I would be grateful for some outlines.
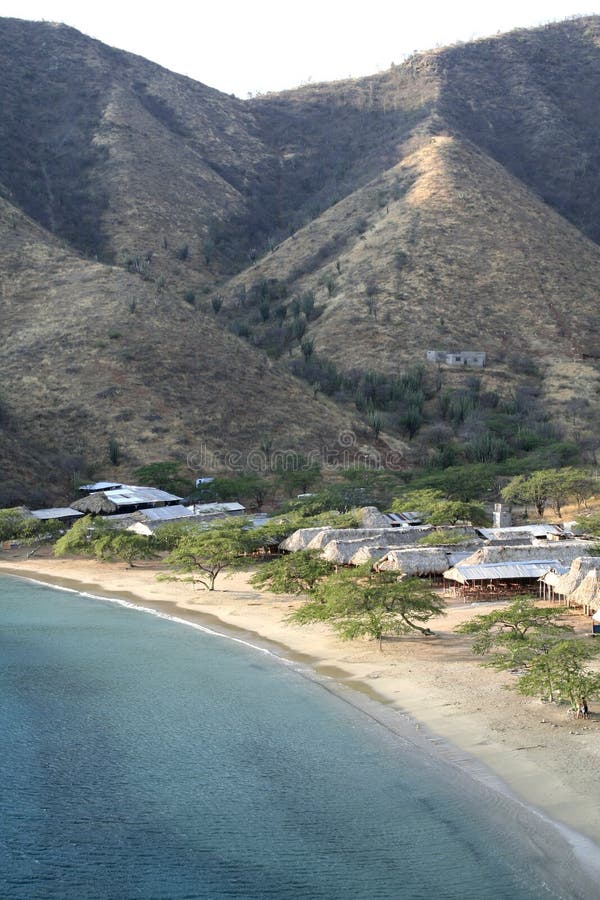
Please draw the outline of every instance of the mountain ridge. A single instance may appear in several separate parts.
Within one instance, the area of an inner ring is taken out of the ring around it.
[[[44,469],[44,455],[106,468],[107,439],[120,441],[125,466],[173,456],[183,462],[199,443],[216,464],[227,466],[228,448],[246,455],[268,435],[283,449],[337,447],[337,435],[353,432],[359,453],[402,450],[407,462],[433,453],[426,434],[442,423],[459,455],[482,433],[498,434],[511,449],[515,422],[539,436],[553,429],[594,449],[600,420],[598,328],[600,185],[599,115],[589,101],[600,81],[600,17],[585,18],[425,53],[371,77],[309,86],[242,101],[61,26],[0,19],[0,59],[5,102],[0,113],[0,198],[3,347],[0,360],[6,421],[0,440],[0,478],[12,498],[34,489]],[[393,400],[405,373],[423,367],[427,349],[485,350],[490,365],[477,373],[425,365],[419,388]],[[470,392],[468,422],[447,422],[444,397]],[[389,381],[385,403],[364,391],[367,373]],[[476,373],[480,394],[496,395],[504,421],[473,394]],[[418,412],[416,432],[406,431],[407,406]]]

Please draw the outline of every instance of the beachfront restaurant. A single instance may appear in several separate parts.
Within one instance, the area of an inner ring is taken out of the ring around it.
[[[471,565],[457,564],[443,573],[443,581],[444,593],[462,596],[470,596],[478,598],[493,597],[499,594],[516,594],[524,591],[537,592],[538,580],[551,569],[561,566],[557,560],[548,559],[531,561],[510,561],[486,564]]]

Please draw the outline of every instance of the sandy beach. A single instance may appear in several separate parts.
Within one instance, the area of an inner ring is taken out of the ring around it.
[[[470,639],[453,633],[455,625],[492,605],[450,601],[447,615],[431,622],[436,637],[409,636],[385,642],[382,653],[372,641],[341,642],[326,626],[295,626],[283,620],[299,601],[293,598],[257,592],[248,585],[248,572],[220,576],[214,592],[193,589],[189,584],[157,582],[160,564],[150,563],[130,568],[83,559],[21,558],[14,552],[0,553],[0,572],[25,576],[150,606],[177,616],[214,625],[219,623],[276,644],[283,655],[289,653],[337,682],[370,693],[390,708],[405,712],[415,719],[415,729],[425,725],[433,742],[442,737],[446,753],[461,756],[466,767],[472,756],[484,763],[491,777],[499,776],[519,799],[600,844],[600,705],[591,703],[591,717],[588,721],[574,720],[563,707],[523,697],[505,687],[514,682],[509,674],[484,669],[469,651]],[[590,631],[589,618],[574,613],[571,623],[584,634]]]

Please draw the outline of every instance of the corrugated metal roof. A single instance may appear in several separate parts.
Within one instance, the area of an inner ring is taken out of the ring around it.
[[[423,516],[416,512],[401,512],[399,513],[384,513],[385,517],[393,524],[404,525],[408,526],[421,524]]]
[[[562,534],[561,529],[554,525],[548,524],[532,524],[500,528],[477,528],[477,531],[487,540],[510,540],[522,534],[528,534],[534,537],[545,537],[549,534],[556,535]]]
[[[93,492],[119,488],[123,486],[122,483],[119,483],[104,481],[94,483],[80,486],[79,490]]]
[[[151,487],[127,485],[122,485],[118,490],[104,490],[105,497],[118,506],[136,505],[146,503],[168,502],[183,499],[180,497],[169,493],[160,489]]]
[[[170,506],[151,508],[140,511],[143,516],[143,518],[152,522],[167,521],[176,519],[193,517],[194,513],[187,507],[178,504]]]
[[[235,502],[213,502],[215,503],[199,504],[194,504],[190,507],[193,511],[193,515],[200,515],[224,512],[241,512],[245,510],[245,507],[239,503]]]
[[[512,579],[527,579],[538,578],[550,570],[558,567],[560,563],[555,560],[537,560],[539,561],[516,562],[508,562],[491,564],[471,565],[457,565],[443,574],[445,578],[463,583],[471,581],[484,581]]]
[[[454,566],[458,565],[461,561],[467,558],[471,555],[472,551],[468,550],[469,551],[460,551],[448,553],[448,558],[451,565]]]
[[[41,520],[79,517],[83,515],[83,513],[75,509],[68,507],[66,508],[52,508],[32,510],[30,514]]]

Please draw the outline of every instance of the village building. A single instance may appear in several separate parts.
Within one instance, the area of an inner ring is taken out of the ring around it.
[[[83,513],[71,507],[62,507],[60,508],[49,508],[32,510],[30,514],[37,519],[45,521],[59,521],[68,526],[72,525]]]
[[[542,577],[553,568],[560,568],[560,562],[555,559],[540,559],[520,562],[516,561],[481,564],[466,564],[464,561],[443,572],[444,590],[449,593],[484,595],[490,593],[516,594],[525,587],[534,588]]]
[[[246,511],[244,506],[237,502],[215,502],[211,503],[195,503],[191,504],[187,507],[195,518],[205,522],[235,516],[240,516],[244,515]]]
[[[458,351],[436,350],[427,350],[426,355],[427,361],[454,367],[460,367],[483,368],[486,363],[486,353],[479,351]]]
[[[119,513],[128,513],[153,507],[162,507],[181,503],[182,498],[157,488],[143,486],[121,485],[116,488],[109,488],[92,492],[72,504],[72,508],[85,514],[98,515],[113,515]]]

